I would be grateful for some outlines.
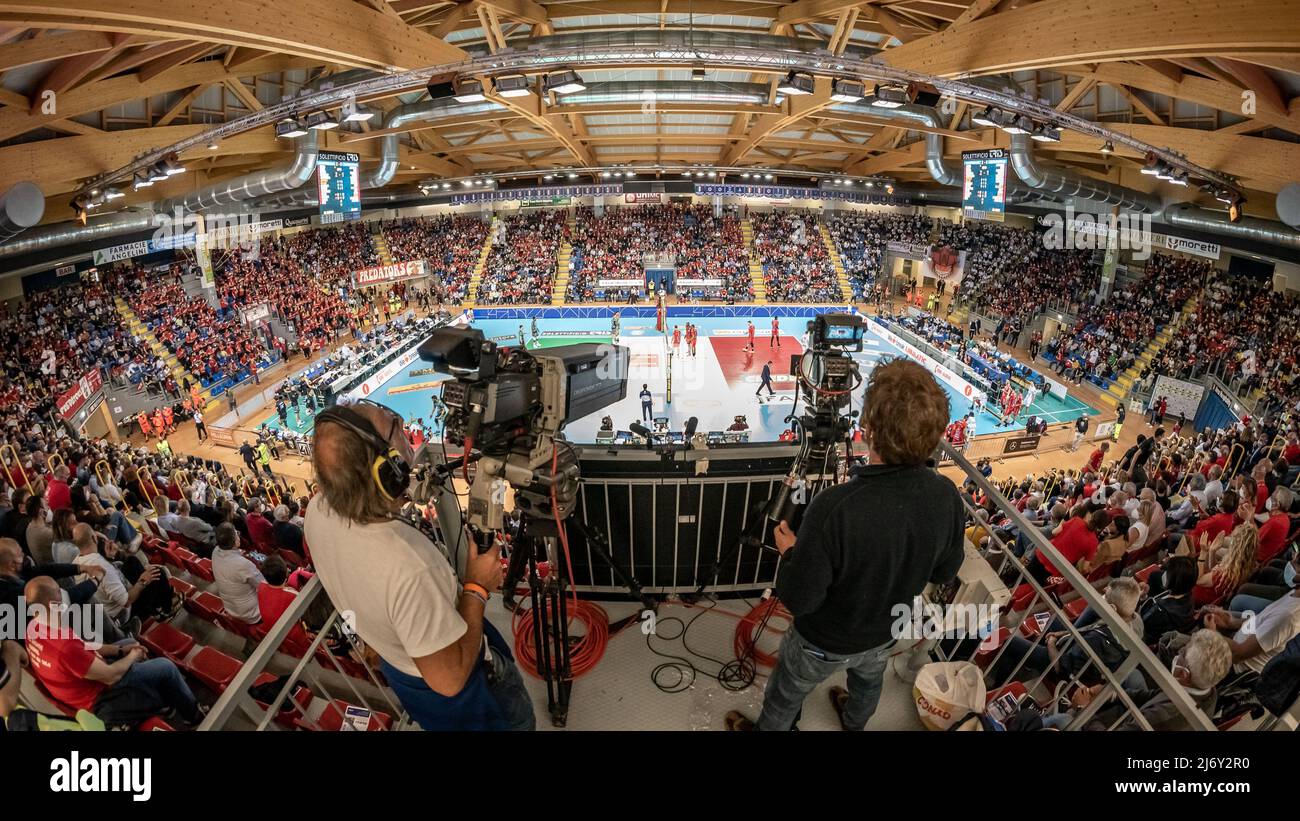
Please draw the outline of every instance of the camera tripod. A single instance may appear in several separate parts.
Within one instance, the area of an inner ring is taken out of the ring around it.
[[[546,683],[548,708],[553,726],[563,727],[567,724],[573,680],[572,650],[579,641],[569,634],[569,623],[571,618],[568,558],[560,544],[560,535],[554,520],[524,513],[514,539],[503,589],[503,602],[512,612],[518,606],[513,595],[520,580],[526,578],[531,608],[531,637],[538,676]],[[633,598],[640,600],[644,609],[654,610],[654,600],[642,591],[639,582],[615,561],[599,533],[578,520],[569,520],[570,524],[583,536],[592,554],[608,565]],[[635,614],[608,626],[609,632],[615,632],[640,616]],[[544,576],[540,569],[544,561],[550,569]]]

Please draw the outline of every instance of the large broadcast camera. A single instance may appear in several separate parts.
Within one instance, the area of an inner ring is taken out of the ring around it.
[[[521,347],[500,348],[474,328],[443,327],[433,332],[417,351],[435,370],[455,377],[443,385],[442,402],[447,406],[443,440],[464,446],[463,456],[453,464],[433,465],[428,444],[418,457],[413,495],[419,501],[435,500],[445,540],[468,533],[481,553],[489,551],[503,534],[510,537],[509,565],[503,586],[503,601],[512,609],[517,581],[526,578],[531,601],[533,647],[537,648],[538,672],[546,682],[552,723],[566,725],[572,681],[565,582],[569,558],[566,522],[577,503],[580,475],[578,450],[559,435],[566,423],[597,412],[626,397],[629,350],[622,346],[585,343],[530,352]],[[634,599],[643,599],[639,583],[617,566],[602,537],[577,517],[572,525],[582,534],[590,551],[602,558],[625,583]],[[468,477],[468,464],[477,463],[464,516],[449,478],[459,468]],[[505,512],[506,486],[513,487],[518,524],[507,533]],[[453,560],[459,568],[459,551],[452,547]]]
[[[809,348],[801,354],[791,355],[791,373],[797,377],[800,395],[806,406],[801,417],[793,413],[785,420],[799,431],[800,449],[785,480],[766,507],[765,518],[772,524],[784,520],[797,530],[802,511],[812,491],[823,485],[834,481],[840,464],[838,446],[843,441],[845,458],[851,455],[851,432],[856,412],[844,413],[862,382],[858,363],[851,354],[863,350],[865,322],[859,315],[846,313],[819,314],[808,323]]]
[[[436,370],[454,377],[443,386],[442,400],[447,407],[443,438],[464,447],[467,460],[474,448],[480,452],[467,510],[469,524],[483,532],[498,530],[504,525],[503,481],[514,487],[519,510],[547,520],[564,519],[570,514],[577,495],[578,455],[574,447],[556,439],[565,424],[593,413],[625,398],[629,353],[626,347],[591,343],[568,345],[533,353],[517,347],[500,348],[474,328],[444,327],[435,331],[419,348],[419,356]]]

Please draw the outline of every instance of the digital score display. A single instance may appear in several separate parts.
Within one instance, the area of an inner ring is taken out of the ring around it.
[[[359,219],[361,211],[359,176],[359,155],[354,153],[330,152],[318,152],[316,170],[321,224],[328,224]]]
[[[996,149],[962,152],[964,179],[962,203],[963,215],[968,218],[1002,221],[1005,217],[1009,152],[1005,149]]]

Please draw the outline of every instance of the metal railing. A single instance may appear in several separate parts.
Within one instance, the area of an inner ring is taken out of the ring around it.
[[[1143,730],[1153,729],[1130,694],[1124,690],[1123,683],[1132,673],[1140,671],[1147,683],[1161,690],[1191,729],[1212,730],[1216,727],[1126,621],[1119,618],[1104,601],[1104,594],[1054,547],[1037,526],[1021,513],[958,452],[943,442],[940,449],[1014,526],[1025,539],[1055,567],[1063,582],[1046,588],[1031,575],[996,529],[988,527],[989,545],[984,551],[985,557],[1011,588],[1022,593],[1032,590],[1032,595],[1012,612],[1005,615],[998,635],[1001,639],[993,656],[980,659],[981,647],[967,648],[960,643],[952,654],[938,653],[946,660],[969,660],[986,669],[986,679],[997,675],[1001,661],[1016,643],[1010,639],[1017,633],[1017,614],[1025,614],[1025,624],[1036,620],[1037,614],[1047,613],[1047,621],[1036,632],[1026,651],[1002,679],[987,681],[990,693],[1017,680],[1029,657],[1029,651],[1042,645],[1050,632],[1064,632],[1073,646],[1078,646],[1088,659],[1084,666],[1054,686],[1050,707],[1089,670],[1103,685],[1102,691],[1084,708],[1072,716],[1067,729],[1083,729],[1104,707],[1119,704],[1121,714],[1107,725],[1108,730],[1130,721]],[[1112,671],[1089,644],[1061,603],[1061,596],[1071,594],[1081,597],[1125,654],[1123,659]],[[1053,671],[1055,663],[1023,683],[1031,697]],[[963,503],[972,519],[976,519],[976,510],[963,496]]]
[[[1017,605],[1001,615],[995,651],[973,636],[957,642],[928,640],[915,645],[921,660],[969,660],[983,668],[990,694],[1018,680],[1049,712],[1084,677],[1100,682],[1103,690],[1085,707],[1072,712],[1066,729],[1079,730],[1093,724],[1104,710],[1107,730],[1126,724],[1145,730],[1153,729],[1123,682],[1140,671],[1145,689],[1158,688],[1190,729],[1215,730],[1215,725],[1130,625],[1113,611],[1090,576],[1072,566],[1040,531],[958,452],[941,444],[945,461],[951,460],[1030,545],[1056,567],[1061,580],[1045,586],[1035,580],[999,530],[988,527],[989,541],[980,554],[1011,591]],[[333,607],[306,651],[295,659],[277,651],[325,592],[318,578],[313,578],[267,633],[201,725],[201,730],[224,729],[318,728],[319,712],[304,707],[303,688],[329,705],[353,705],[371,714],[386,713],[393,728],[409,728],[413,725],[375,667],[354,651],[340,656],[326,649],[326,638],[350,635],[338,610]],[[1083,664],[1065,676],[1053,665],[1024,677],[1029,649],[1043,645],[1049,633],[1058,633],[1083,653]],[[1104,629],[1123,655],[1107,664],[1085,637],[1090,629]],[[1078,628],[1064,602],[1070,597],[1083,599],[1101,627]],[[1260,728],[1294,729],[1300,721],[1300,701],[1281,716],[1265,719]],[[275,698],[258,700],[249,694],[249,687],[281,680]],[[1009,640],[1020,625],[1041,624],[1037,631],[1028,630],[1023,643]],[[1008,657],[1014,646],[1026,651],[1023,658]],[[967,514],[976,519],[976,508],[963,498]]]

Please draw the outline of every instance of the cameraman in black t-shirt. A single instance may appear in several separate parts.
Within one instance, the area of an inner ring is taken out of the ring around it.
[[[776,546],[783,558],[775,593],[794,618],[780,648],[778,664],[767,684],[761,716],[754,722],[734,710],[726,716],[728,729],[790,730],[806,696],[824,680],[843,670],[848,676],[848,689],[833,688],[832,698],[844,729],[862,730],[877,707],[889,652],[900,636],[894,634],[898,605],[910,606],[928,583],[944,584],[955,578],[963,560],[963,509],[956,485],[925,465],[938,446],[949,419],[949,397],[926,370],[913,361],[898,359],[877,367],[871,373],[860,418],[870,463],[852,470],[850,481],[814,495],[804,515],[797,538],[784,520],[775,529]]]

